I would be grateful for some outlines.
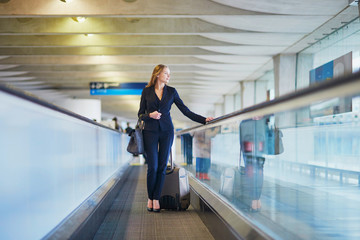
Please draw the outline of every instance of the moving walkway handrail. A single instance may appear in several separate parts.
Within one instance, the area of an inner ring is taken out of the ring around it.
[[[306,88],[300,89],[294,92],[286,94],[269,101],[260,103],[247,108],[230,113],[219,117],[209,122],[205,126],[199,125],[176,132],[177,135],[181,135],[199,128],[207,128],[223,124],[225,121],[243,115],[243,119],[270,114],[277,112],[284,111],[308,105],[315,102],[333,97],[337,97],[359,93],[360,93],[360,71],[353,74],[322,82],[313,85]]]
[[[34,103],[42,106],[59,112],[70,116],[81,120],[98,126],[104,128],[112,130],[118,132],[117,130],[111,128],[96,122],[76,113],[70,111],[66,109],[60,107],[54,104],[48,102],[44,100],[29,92],[19,89],[8,84],[6,84],[0,83],[0,91],[4,92],[23,99]]]

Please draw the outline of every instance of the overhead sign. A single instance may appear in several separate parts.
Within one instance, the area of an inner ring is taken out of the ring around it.
[[[90,94],[93,95],[141,95],[143,89],[147,84],[146,82],[136,83],[126,83],[106,82],[90,82]]]

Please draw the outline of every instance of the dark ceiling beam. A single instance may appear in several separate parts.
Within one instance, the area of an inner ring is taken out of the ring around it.
[[[31,47],[40,46],[44,47],[79,46],[164,46],[162,45],[171,46],[232,46],[237,44],[218,41],[204,37],[191,35],[192,36],[182,35],[132,35],[95,35],[80,34],[76,35],[24,35],[20,36],[16,35],[0,35],[0,47],[13,47],[26,46]]]
[[[74,18],[67,17],[59,18],[53,17],[51,18],[21,18],[0,18],[0,34],[14,35],[19,34],[37,34],[41,35],[52,34],[111,34],[126,35],[133,34],[152,35],[156,34],[160,35],[179,34],[184,34],[188,35],[192,34],[209,33],[224,33],[245,32],[243,31],[226,27],[207,22],[197,18],[111,18],[88,17],[84,22],[77,22],[72,19]]]

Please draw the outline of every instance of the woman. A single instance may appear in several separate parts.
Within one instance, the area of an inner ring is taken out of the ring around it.
[[[160,205],[159,200],[164,183],[167,162],[174,137],[174,129],[170,114],[171,105],[175,103],[176,105],[183,114],[192,120],[204,124],[213,119],[212,117],[206,118],[192,112],[184,105],[177,92],[174,87],[166,86],[170,78],[170,70],[167,66],[160,64],[155,67],[148,85],[143,89],[141,97],[140,106],[138,113],[138,117],[145,122],[145,127],[143,131],[144,143],[145,151],[147,155],[148,166],[147,179],[148,200],[147,207],[148,211],[160,212]]]

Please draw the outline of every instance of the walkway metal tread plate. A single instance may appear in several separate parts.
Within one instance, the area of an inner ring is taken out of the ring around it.
[[[159,213],[148,212],[146,209],[147,198],[146,187],[146,166],[131,166],[131,171],[127,180],[125,180],[124,185],[119,193],[96,234],[94,239],[98,240],[123,239],[202,239],[214,239],[198,215],[192,207],[185,211],[169,211],[163,210]]]

